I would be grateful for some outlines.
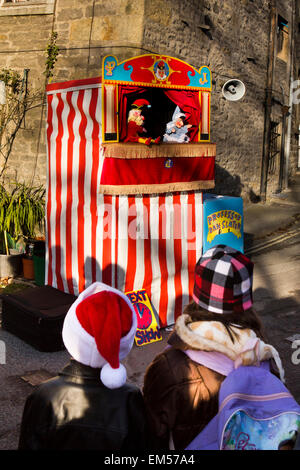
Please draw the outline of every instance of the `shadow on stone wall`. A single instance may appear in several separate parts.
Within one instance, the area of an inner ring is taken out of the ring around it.
[[[247,187],[243,184],[239,175],[234,175],[224,168],[217,164],[215,164],[215,188],[207,191],[215,194],[227,196],[237,197],[241,197],[248,202],[257,203],[261,201],[260,196],[255,193],[252,188]]]
[[[215,188],[210,191],[211,192],[217,194],[237,197],[241,196],[242,192],[244,186],[239,175],[233,175],[219,165],[215,163]]]

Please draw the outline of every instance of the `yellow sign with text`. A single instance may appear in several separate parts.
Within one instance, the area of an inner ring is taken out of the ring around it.
[[[136,313],[137,319],[137,329],[135,337],[135,342],[137,346],[142,346],[158,341],[162,340],[162,336],[159,329],[149,298],[145,290],[140,290],[136,291],[125,293],[133,305]]]
[[[215,212],[207,216],[208,231],[207,238],[207,242],[212,242],[216,235],[232,232],[238,239],[242,236],[241,232],[241,228],[242,216],[238,212],[231,210],[220,210],[222,211]]]

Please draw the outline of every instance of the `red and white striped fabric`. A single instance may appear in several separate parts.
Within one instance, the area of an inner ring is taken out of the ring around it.
[[[99,193],[100,181],[103,158],[101,151],[101,78],[48,85],[47,93],[48,100],[47,141],[48,165],[46,223],[47,228],[46,271],[46,283],[63,291],[77,295],[93,282],[102,281],[125,292],[145,288],[158,316],[161,327],[173,324],[191,298],[194,281],[194,268],[202,249],[202,193],[197,193],[151,196],[107,196]]]

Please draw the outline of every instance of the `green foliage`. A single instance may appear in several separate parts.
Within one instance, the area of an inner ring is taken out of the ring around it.
[[[0,185],[0,251],[7,252],[6,246],[8,233],[15,241],[22,235],[27,238],[34,238],[37,229],[43,230],[43,225],[45,214],[45,190],[43,186],[35,187],[29,186],[24,183],[16,183],[9,192],[3,185]]]
[[[30,288],[32,287],[28,284],[23,284],[14,282],[14,283],[9,284],[1,283],[0,281],[0,294],[13,294],[17,292],[23,291],[25,289]]]
[[[6,88],[6,89],[8,93],[18,94],[21,90],[22,83],[22,79],[21,75],[17,72],[13,70],[7,69],[3,69],[1,70],[0,71],[0,80],[5,82]]]
[[[25,116],[28,110],[35,105],[36,102],[40,102],[42,95],[40,91],[33,93],[28,90],[28,69],[24,69],[23,73],[23,77],[17,72],[11,69],[0,69],[0,80],[4,81],[6,86],[6,104],[0,106],[0,180],[4,177],[10,155],[12,151],[14,142],[19,129],[25,124]]]
[[[17,134],[21,128],[25,128],[25,116],[29,110],[37,106],[41,106],[41,118],[38,148],[39,148],[42,120],[44,109],[44,91],[40,90],[33,92],[28,88],[28,79],[29,69],[23,69],[23,77],[15,70],[5,68],[0,70],[0,80],[5,83],[6,100],[6,104],[0,106],[0,180],[2,181],[5,176],[6,170],[8,166],[9,160]],[[59,49],[56,44],[58,35],[57,32],[52,32],[49,42],[45,51],[46,55],[45,71],[46,79],[48,83],[53,75],[53,70],[59,53]]]
[[[47,80],[53,77],[53,71],[57,57],[59,53],[59,49],[57,45],[56,44],[58,33],[56,32],[52,32],[49,43],[45,51],[46,53],[46,62],[45,64],[46,66],[44,74],[45,74]]]

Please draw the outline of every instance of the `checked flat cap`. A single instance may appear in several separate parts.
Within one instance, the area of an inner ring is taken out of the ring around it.
[[[250,259],[240,252],[231,247],[224,245],[217,245],[204,253],[197,263],[195,269],[195,281],[193,293],[193,298],[196,303],[203,308],[209,311],[220,314],[247,311],[253,304],[252,292],[253,270],[253,264]]]

